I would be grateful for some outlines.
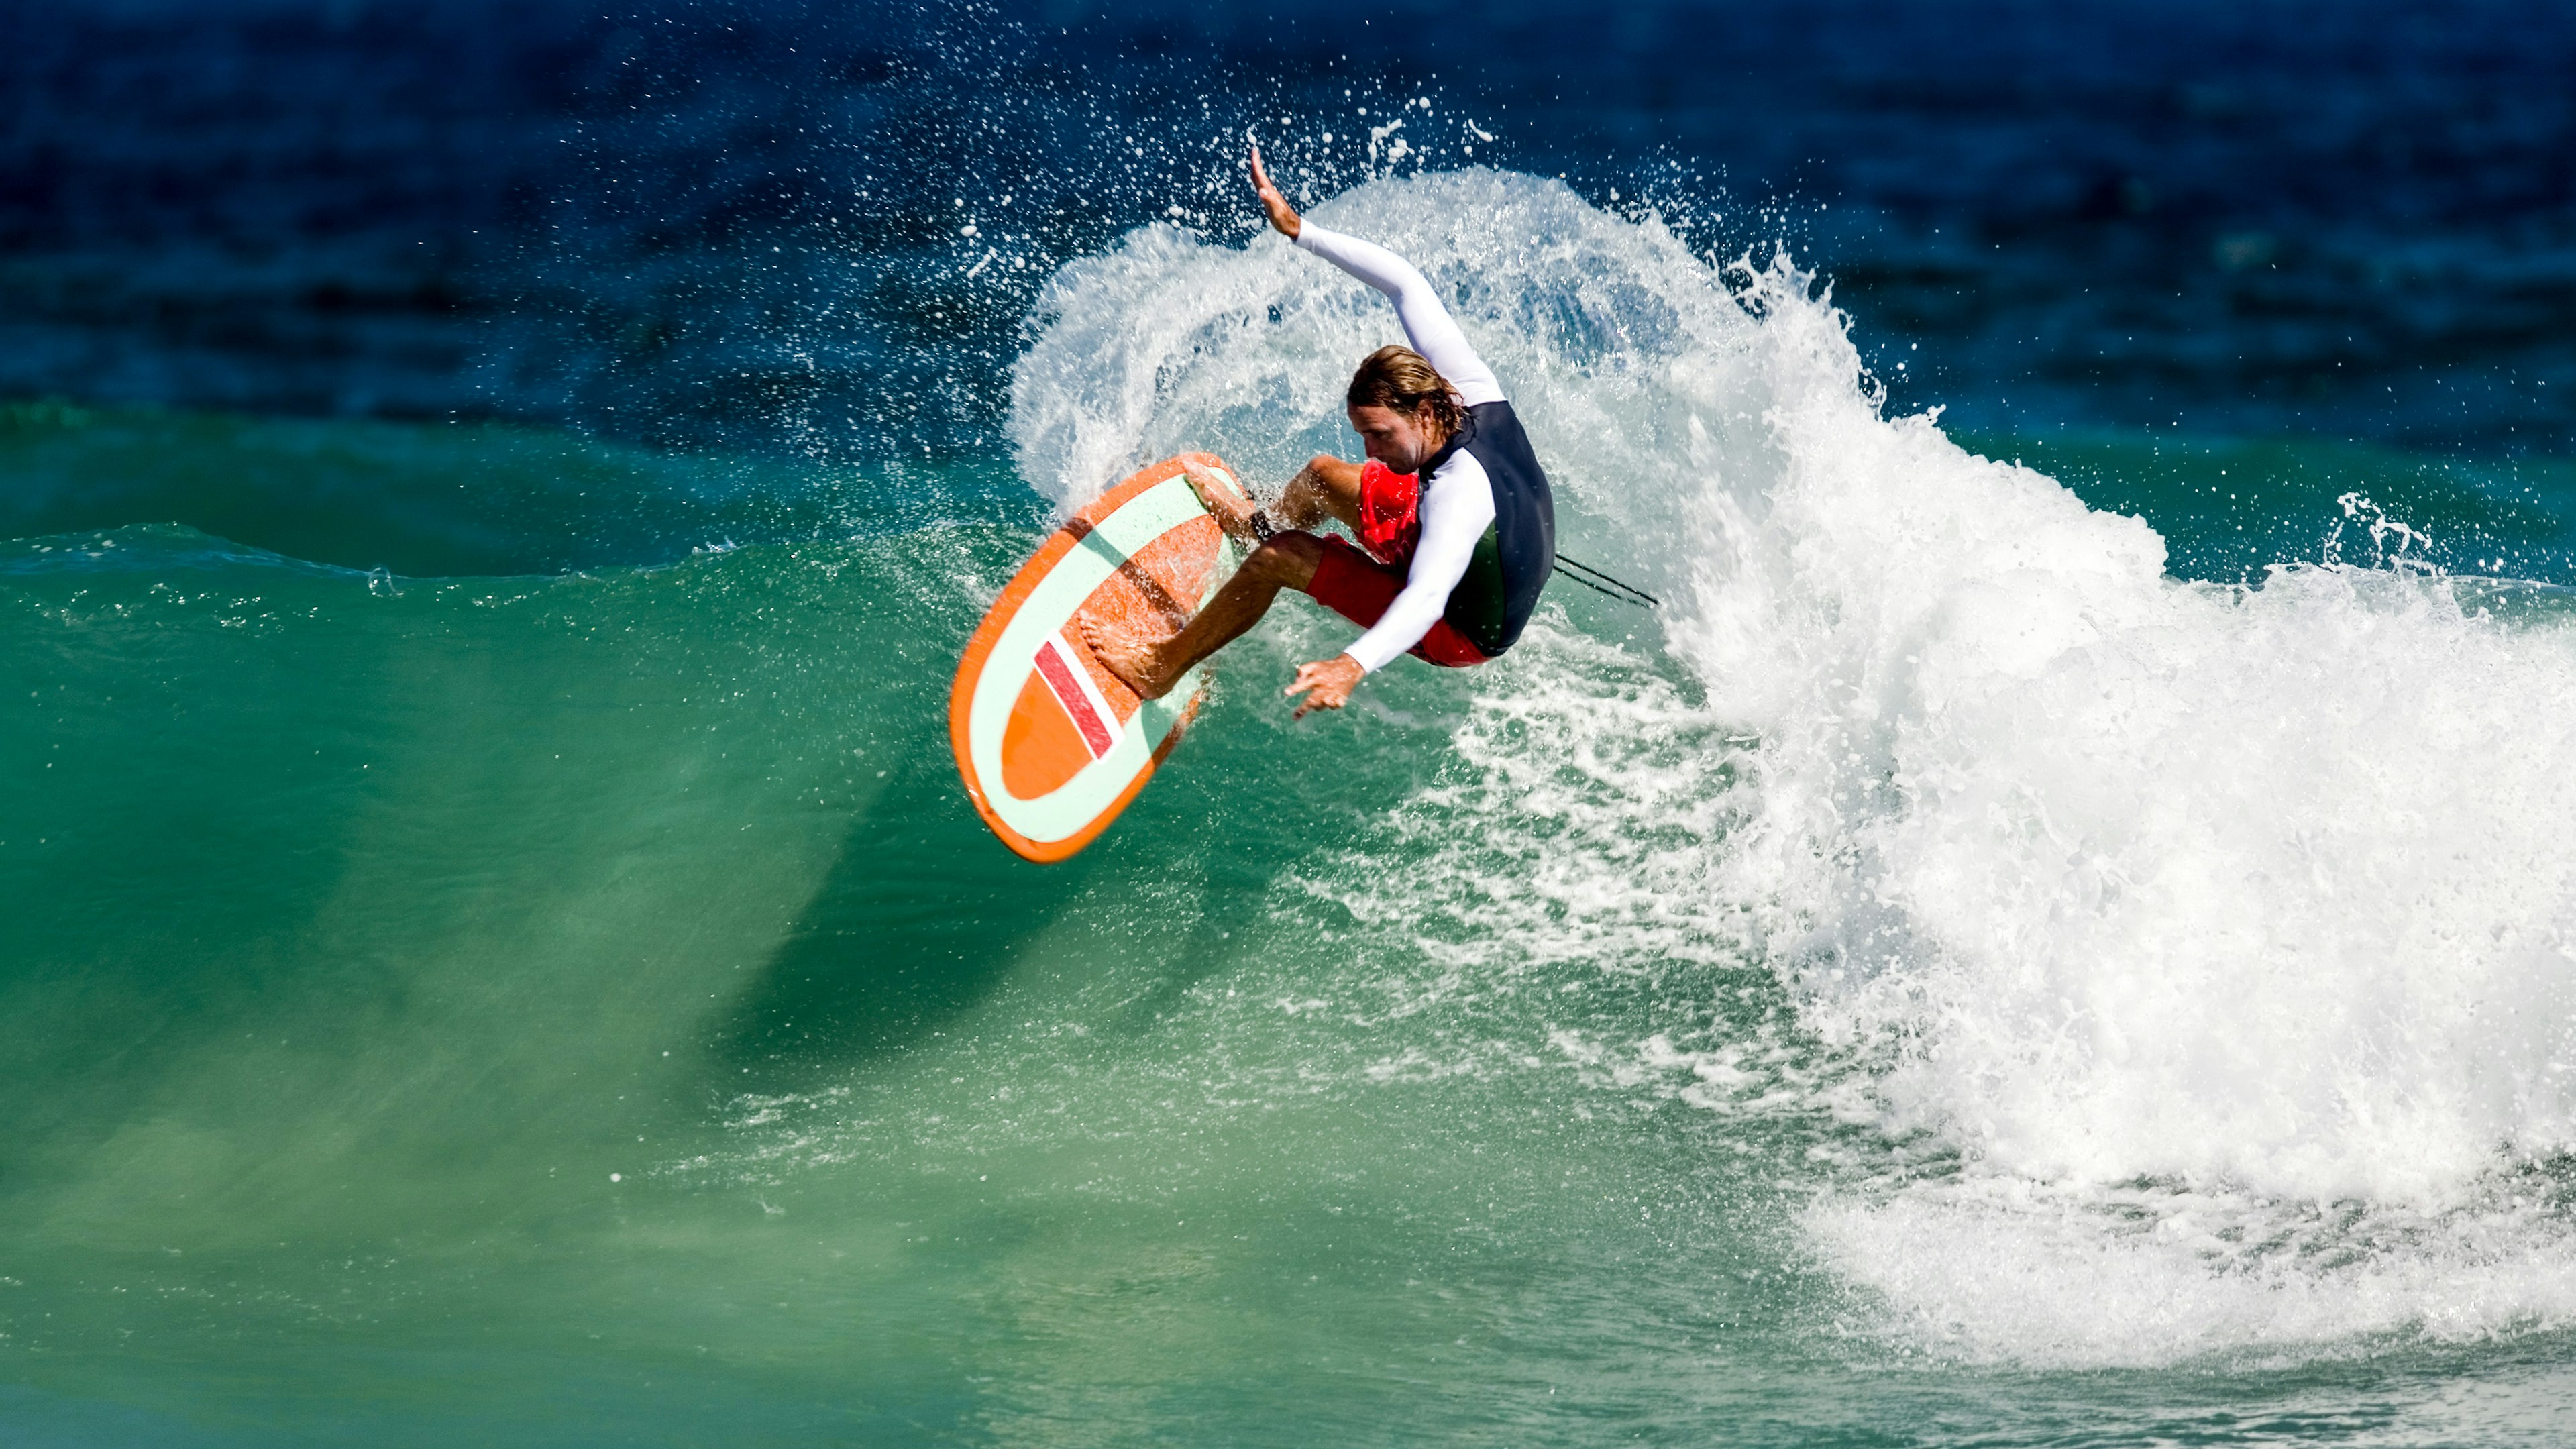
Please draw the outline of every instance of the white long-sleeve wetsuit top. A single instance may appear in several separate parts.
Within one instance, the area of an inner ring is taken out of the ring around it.
[[[1462,447],[1421,482],[1418,505],[1420,534],[1402,590],[1376,623],[1344,651],[1372,673],[1414,647],[1442,617],[1445,607],[1470,565],[1477,543],[1497,517],[1496,501],[1486,468]],[[1468,342],[1426,278],[1406,260],[1385,248],[1304,221],[1294,244],[1329,261],[1391,299],[1411,345],[1452,385],[1466,407],[1505,400],[1497,379]]]

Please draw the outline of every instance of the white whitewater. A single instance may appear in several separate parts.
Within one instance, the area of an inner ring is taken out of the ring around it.
[[[1514,658],[1482,675],[1456,741],[1481,782],[1420,803],[1422,848],[1354,909],[1392,931],[1436,913],[1452,926],[1425,947],[1473,969],[1616,971],[1649,954],[1757,961],[1794,983],[1813,1058],[1799,1093],[1878,1129],[1883,1157],[1839,1164],[1800,1227],[1871,1331],[1968,1358],[2055,1364],[2155,1363],[2244,1349],[2322,1352],[2377,1334],[2486,1335],[2576,1319],[2576,1239],[2553,1201],[2576,1138],[2576,630],[2549,613],[2497,618],[2439,576],[2319,565],[2279,569],[2251,592],[2168,579],[2160,538],[2028,469],[1967,455],[1928,416],[1888,417],[1837,312],[1787,260],[1724,263],[1531,177],[1469,172],[1374,182],[1315,209],[1318,219],[1404,250],[1440,285],[1520,408],[1558,487],[1567,547],[1665,596],[1659,640],[1587,637],[1553,611]],[[1070,509],[1144,459],[1207,444],[1274,482],[1312,450],[1347,447],[1338,400],[1351,361],[1398,332],[1376,297],[1268,236],[1245,251],[1157,227],[1056,277],[1016,374],[1013,425],[1025,471]],[[1738,1059],[1648,1043],[1588,1044],[1686,1080],[1713,1110],[1744,1105]]]

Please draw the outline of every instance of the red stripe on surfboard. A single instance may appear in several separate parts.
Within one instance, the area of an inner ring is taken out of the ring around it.
[[[1066,661],[1056,640],[1050,638],[1041,645],[1036,656],[1037,667],[1076,726],[1095,760],[1106,754],[1114,742],[1113,736],[1071,674],[1072,665]]]

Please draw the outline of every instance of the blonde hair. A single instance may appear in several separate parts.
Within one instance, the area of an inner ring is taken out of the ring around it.
[[[1407,415],[1427,406],[1444,434],[1454,435],[1464,427],[1463,403],[1448,381],[1417,351],[1400,345],[1387,345],[1370,354],[1355,372],[1345,398],[1350,407],[1381,406]]]

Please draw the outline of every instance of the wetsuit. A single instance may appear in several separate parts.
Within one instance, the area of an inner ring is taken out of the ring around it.
[[[1328,260],[1390,298],[1412,345],[1451,385],[1465,405],[1465,425],[1419,468],[1419,539],[1412,549],[1402,588],[1347,653],[1371,673],[1420,644],[1444,622],[1486,659],[1506,651],[1520,635],[1554,566],[1554,519],[1550,489],[1520,423],[1492,372],[1474,351],[1426,279],[1404,259],[1381,247],[1304,222],[1295,245]]]

